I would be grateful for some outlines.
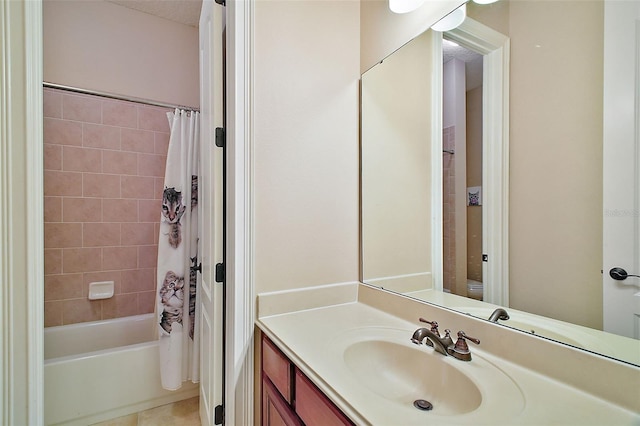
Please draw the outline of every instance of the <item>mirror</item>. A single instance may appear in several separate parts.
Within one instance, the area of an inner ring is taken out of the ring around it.
[[[602,288],[603,250],[603,85],[604,1],[501,1],[491,5],[468,4],[469,18],[510,37],[509,116],[508,197],[505,201],[508,214],[508,270],[507,279],[509,320],[498,323],[640,366],[640,341],[603,331],[603,293]],[[441,78],[440,34],[429,30],[410,41],[361,76],[361,222],[362,226],[361,267],[363,282],[486,319],[499,305],[469,298],[466,277],[483,283],[485,301],[492,288],[486,264],[479,274],[476,260],[463,259],[475,276],[458,277],[455,285],[443,284],[443,271],[452,265],[451,251],[444,252],[442,189],[444,162],[465,157],[443,143],[443,136],[442,111],[434,111],[434,79]],[[482,187],[482,199],[488,203],[485,182],[468,184],[462,187]],[[455,237],[454,245],[471,246],[464,231],[464,238]],[[462,210],[474,209],[476,218],[479,207],[464,202]],[[443,162],[439,169],[431,166]]]

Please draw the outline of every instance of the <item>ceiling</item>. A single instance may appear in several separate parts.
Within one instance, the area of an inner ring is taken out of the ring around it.
[[[465,63],[466,85],[466,90],[469,91],[482,85],[482,75],[483,55],[456,44],[453,44],[445,39],[442,44],[443,48],[443,64],[453,59],[457,59],[462,61]]]
[[[108,0],[106,1],[143,12],[170,20],[194,27],[198,26],[202,0]]]

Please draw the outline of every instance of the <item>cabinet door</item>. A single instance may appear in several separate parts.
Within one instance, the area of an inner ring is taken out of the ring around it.
[[[262,396],[262,426],[304,426],[292,408],[288,405],[275,387],[267,377],[263,376],[262,385],[263,385]]]
[[[307,377],[296,369],[295,375],[296,397],[295,404],[296,412],[302,420],[308,426],[333,426],[354,425]]]

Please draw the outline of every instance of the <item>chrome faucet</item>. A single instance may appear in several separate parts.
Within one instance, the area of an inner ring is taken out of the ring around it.
[[[467,336],[462,330],[457,333],[458,338],[455,344],[450,336],[450,330],[445,329],[445,335],[441,336],[437,329],[438,325],[436,321],[431,322],[419,317],[419,321],[431,324],[431,330],[423,327],[416,330],[413,334],[411,340],[414,344],[421,345],[424,339],[427,346],[432,346],[436,352],[438,352],[445,356],[451,356],[464,361],[471,361],[471,356],[465,338],[479,345],[480,340]]]
[[[489,321],[497,323],[499,319],[500,320],[507,320],[510,318],[507,312],[502,308],[497,308],[490,316],[488,319]]]

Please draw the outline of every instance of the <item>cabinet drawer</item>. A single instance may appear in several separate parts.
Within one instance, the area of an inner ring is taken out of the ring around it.
[[[295,404],[295,408],[298,415],[307,426],[329,426],[354,425],[309,379],[296,369],[295,374],[296,399]]]
[[[292,381],[291,372],[291,365],[287,357],[263,334],[262,341],[262,369],[264,373],[271,381],[289,405],[292,401],[292,393],[291,385]]]

